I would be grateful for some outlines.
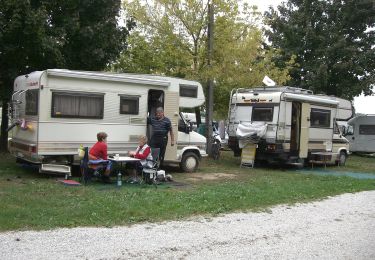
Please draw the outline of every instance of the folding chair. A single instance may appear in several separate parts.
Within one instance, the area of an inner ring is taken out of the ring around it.
[[[102,179],[103,177],[103,172],[106,168],[102,165],[97,165],[97,167],[91,167],[94,166],[89,163],[89,151],[88,147],[84,147],[84,156],[81,161],[80,165],[80,169],[81,173],[80,182],[82,182],[86,184],[91,181],[92,177],[97,177],[98,179]]]
[[[156,178],[157,176],[157,172],[160,166],[159,156],[160,152],[160,148],[151,148],[151,154],[153,159],[152,160],[148,160],[148,162],[152,162],[150,166],[147,165],[143,167],[142,172],[142,178],[145,183],[150,184],[157,184]]]

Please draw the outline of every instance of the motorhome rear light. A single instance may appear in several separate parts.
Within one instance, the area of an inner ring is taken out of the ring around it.
[[[38,152],[37,151],[37,147],[35,146],[29,146],[29,152],[34,153]]]

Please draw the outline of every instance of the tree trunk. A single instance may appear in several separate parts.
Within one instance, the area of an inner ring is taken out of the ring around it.
[[[7,152],[8,134],[7,130],[8,126],[8,109],[7,105],[9,101],[8,99],[3,99],[2,102],[2,114],[1,127],[0,146],[0,152]]]

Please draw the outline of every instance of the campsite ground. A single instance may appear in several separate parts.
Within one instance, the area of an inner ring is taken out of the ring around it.
[[[294,169],[263,168],[243,169],[239,167],[240,158],[234,158],[230,152],[224,152],[220,160],[216,161],[209,159],[204,160],[198,172],[193,174],[184,174],[173,168],[166,171],[174,177],[174,182],[160,185],[156,188],[152,186],[127,184],[119,188],[114,185],[106,185],[99,183],[75,187],[65,186],[56,181],[56,176],[47,176],[39,174],[36,170],[23,168],[15,164],[14,159],[8,155],[2,155],[0,159],[1,168],[0,173],[0,231],[42,229],[51,229],[65,227],[81,227],[85,226],[108,227],[127,225],[145,222],[157,222],[169,220],[179,220],[199,215],[209,217],[231,212],[266,211],[270,207],[281,204],[290,204],[320,200],[330,196],[351,192],[355,192],[375,189],[375,179],[359,179],[344,176],[345,171],[369,173],[373,175],[374,158],[352,156],[345,167],[327,167],[328,171],[343,172],[342,176],[316,175],[308,173],[302,174]]]
[[[292,205],[281,205],[270,208],[264,212],[231,213],[214,217],[204,217],[198,216],[182,221],[167,221],[160,223],[146,223],[129,226],[118,226],[110,228],[100,228],[88,227],[55,229],[47,231],[21,231],[0,233],[0,259],[166,259],[375,259],[375,248],[372,244],[375,240],[375,207],[375,191],[366,191],[352,194],[345,194],[314,202]]]

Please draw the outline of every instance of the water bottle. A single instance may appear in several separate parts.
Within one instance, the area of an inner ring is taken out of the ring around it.
[[[85,153],[83,145],[81,144],[79,148],[78,149],[78,154],[79,158],[83,159],[81,158],[83,158],[85,154],[83,153]]]
[[[118,187],[122,186],[122,175],[120,171],[117,176],[117,185]]]

